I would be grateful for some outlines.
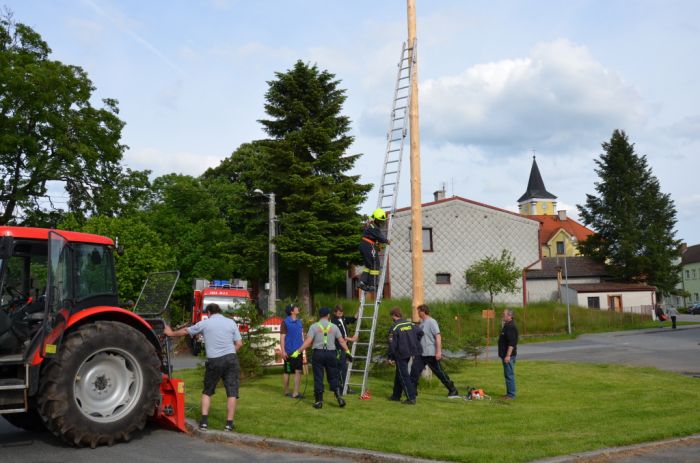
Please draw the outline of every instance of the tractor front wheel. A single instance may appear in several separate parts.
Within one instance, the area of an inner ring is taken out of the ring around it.
[[[70,444],[89,447],[129,440],[134,432],[143,429],[147,418],[154,413],[160,398],[159,384],[161,379],[160,360],[154,347],[141,332],[123,323],[108,321],[98,321],[83,326],[67,335],[56,357],[48,361],[42,372],[38,400],[39,412],[49,430]]]

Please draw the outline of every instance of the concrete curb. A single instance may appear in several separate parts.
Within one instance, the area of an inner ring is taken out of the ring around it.
[[[700,433],[686,437],[669,439],[661,441],[650,442],[621,447],[608,448],[566,455],[535,461],[530,463],[581,463],[589,461],[594,462],[604,462],[611,458],[620,458],[636,456],[667,448],[673,448],[679,445],[689,445],[700,446]]]
[[[403,455],[378,452],[362,449],[328,446],[261,436],[214,430],[200,431],[197,423],[193,420],[187,419],[186,424],[191,435],[209,442],[229,443],[273,451],[280,451],[311,455],[321,457],[334,457],[345,458],[357,461],[371,463],[450,463],[433,460],[421,459]]]

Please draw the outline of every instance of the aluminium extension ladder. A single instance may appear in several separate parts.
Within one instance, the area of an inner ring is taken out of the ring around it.
[[[377,204],[377,208],[382,208],[387,212],[386,237],[390,239],[394,212],[395,212],[404,145],[407,134],[412,82],[414,78],[414,66],[416,62],[416,45],[415,40],[412,48],[408,48],[404,42],[399,63],[388,132],[384,163]],[[352,344],[351,353],[354,361],[348,364],[343,392],[346,395],[351,386],[359,386],[361,395],[366,392],[378,317],[385,281],[389,253],[387,247],[380,254],[381,269],[377,284],[374,302],[366,302],[366,293],[360,289],[360,302],[355,331],[358,340]]]

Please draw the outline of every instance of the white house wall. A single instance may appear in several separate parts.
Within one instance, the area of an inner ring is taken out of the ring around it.
[[[571,301],[577,305],[583,307],[588,307],[588,297],[598,297],[600,302],[600,310],[610,310],[608,296],[622,296],[622,303],[623,311],[628,311],[624,309],[653,305],[653,292],[647,291],[630,291],[590,292],[580,293],[570,288]]]
[[[527,280],[526,291],[527,289],[528,302],[555,301],[559,301],[559,291],[556,278],[550,279],[539,279]],[[569,278],[569,285],[575,284],[592,283],[600,283],[600,277],[588,277],[586,278]],[[566,285],[564,280],[562,280],[562,298],[565,298],[564,290],[565,292]]]
[[[488,294],[475,294],[467,289],[464,274],[466,269],[476,262],[488,256],[500,257],[502,249],[510,251],[518,267],[522,268],[539,262],[539,222],[510,213],[456,199],[423,206],[423,228],[432,228],[433,252],[423,252],[424,272],[424,295],[426,301],[445,300],[488,300]],[[390,271],[392,297],[411,297],[412,288],[410,237],[411,215],[410,209],[395,213],[391,238]],[[501,295],[496,298],[497,302],[522,304],[522,280],[518,279],[518,290],[515,294]],[[450,273],[451,284],[436,284],[437,273]]]

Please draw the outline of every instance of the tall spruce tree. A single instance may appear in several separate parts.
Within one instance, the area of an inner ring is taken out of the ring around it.
[[[276,79],[268,83],[265,110],[270,119],[259,120],[271,139],[263,143],[263,148],[259,151],[262,162],[258,164],[260,172],[257,187],[276,194],[280,230],[276,242],[281,266],[294,269],[298,276],[298,296],[303,306],[312,311],[311,284],[313,276],[330,268],[345,267],[349,262],[357,260],[361,221],[358,210],[372,186],[358,183],[359,176],[346,175],[360,155],[346,153],[354,139],[349,135],[350,119],[340,114],[346,97],[334,75],[298,60],[293,68],[283,73],[276,73]]]
[[[653,175],[645,157],[635,153],[634,144],[630,144],[624,131],[615,130],[609,142],[602,144],[604,151],[596,161],[597,167],[596,172],[601,180],[594,184],[598,195],[586,194],[586,205],[577,205],[584,224],[594,229],[596,233],[580,244],[579,249],[582,253],[607,263],[612,275],[619,280],[643,281],[655,286],[660,294],[673,294],[680,277],[680,241],[675,238],[676,210],[670,195],[661,192],[659,181]]]

